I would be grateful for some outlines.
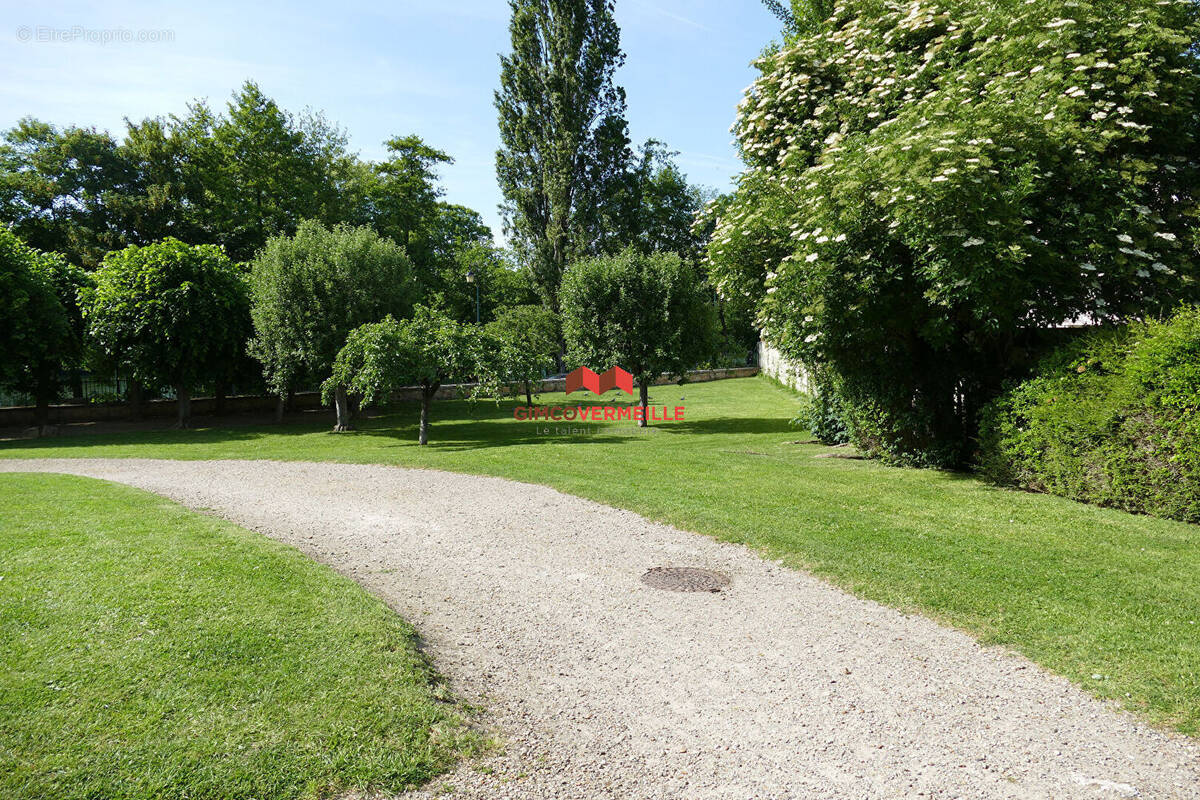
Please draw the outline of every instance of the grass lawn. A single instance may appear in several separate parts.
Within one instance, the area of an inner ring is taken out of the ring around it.
[[[343,789],[398,789],[429,780],[474,743],[414,644],[414,632],[404,621],[353,583],[288,548],[222,521],[195,514],[157,496],[106,482],[62,475],[0,475],[0,797],[6,799],[274,798],[319,797]]]
[[[871,462],[816,457],[830,449],[796,442],[808,437],[787,427],[796,405],[793,395],[762,378],[653,388],[652,403],[686,406],[686,421],[661,423],[641,434],[629,423],[603,424],[585,436],[556,436],[553,424],[514,421],[511,403],[435,403],[430,447],[416,447],[416,408],[365,421],[356,434],[328,434],[331,418],[309,425],[158,432],[26,441],[0,445],[0,457],[133,456],[182,459],[251,458],[383,463],[489,474],[545,484],[725,540],[747,544],[789,564],[811,570],[863,596],[930,616],[971,632],[985,642],[1009,646],[1104,697],[1113,698],[1159,722],[1196,735],[1200,727],[1200,528],[1081,505],[1067,500],[993,488],[962,474],[887,468]],[[542,395],[542,403],[578,403],[576,396]]]

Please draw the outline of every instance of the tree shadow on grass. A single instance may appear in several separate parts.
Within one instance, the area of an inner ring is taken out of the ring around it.
[[[639,438],[636,432],[625,433],[613,429],[613,425],[559,420],[515,420],[512,415],[515,403],[503,402],[498,406],[488,402],[480,402],[472,406],[464,401],[444,401],[434,404],[431,412],[428,449],[450,452],[489,448],[549,444],[553,443],[592,444],[614,443]],[[390,405],[386,412],[360,424],[354,434],[363,436],[395,439],[406,444],[416,445],[420,407],[413,403]],[[600,404],[577,403],[570,407],[604,406]],[[586,429],[587,433],[571,433],[571,429]]]
[[[651,421],[651,432],[637,430],[633,421],[516,420],[512,411],[525,403],[511,400],[493,401],[440,400],[432,405],[429,448],[436,450],[453,451],[559,443],[586,444],[611,444],[645,439],[649,435],[710,434],[748,435],[790,433],[787,420],[780,418],[727,417],[676,422]],[[195,446],[241,444],[252,454],[255,441],[319,434],[393,440],[396,446],[416,444],[420,404],[409,402],[363,410],[355,420],[356,431],[346,434],[332,434],[332,416],[327,409],[304,412],[278,424],[249,416],[245,424],[225,418],[206,428],[204,418],[195,418],[199,426],[183,430],[168,428],[162,419],[145,423],[147,428],[95,433],[84,428],[53,437],[0,441],[0,454],[20,452],[31,453],[44,449],[65,450],[115,446]],[[566,408],[627,408],[633,403],[610,400],[602,402],[582,400],[562,405]],[[185,448],[179,457],[188,457]],[[583,429],[586,433],[571,433]]]
[[[675,422],[652,422],[651,425],[667,433],[676,434],[793,434],[798,433],[790,425],[787,419],[777,418],[734,417],[713,418]]]

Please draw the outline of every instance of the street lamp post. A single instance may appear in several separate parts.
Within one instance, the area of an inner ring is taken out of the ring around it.
[[[480,289],[476,274],[473,270],[466,272],[466,281],[470,284],[474,284],[475,288],[475,297],[476,323],[480,324]]]

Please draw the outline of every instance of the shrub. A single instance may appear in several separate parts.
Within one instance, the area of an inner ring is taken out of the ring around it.
[[[831,381],[819,376],[814,376],[812,392],[801,396],[801,405],[796,416],[791,422],[793,426],[807,430],[820,442],[827,445],[840,445],[850,441],[850,437],[844,405]]]
[[[1011,379],[1026,375],[1031,342],[1042,330],[1083,314],[1107,321],[1168,312],[1183,302],[1195,302],[1198,120],[1195,110],[1200,83],[1194,46],[1200,37],[1200,5],[1190,0],[1031,0],[1023,2],[839,0],[826,20],[756,62],[761,73],[741,103],[735,131],[746,166],[733,198],[718,205],[707,267],[722,298],[755,308],[766,338],[790,360],[832,368],[867,441],[889,460],[952,467],[970,463],[980,409]]]
[[[1037,376],[1016,386],[985,408],[981,428],[979,463],[981,472],[992,480],[1100,505],[1200,523],[1200,310],[1187,308],[1165,322],[1151,322],[1100,332],[1058,351],[1044,362]]]

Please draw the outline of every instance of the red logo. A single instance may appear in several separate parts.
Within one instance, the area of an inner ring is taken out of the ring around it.
[[[598,395],[602,395],[615,388],[619,389],[631,395],[633,394],[633,378],[632,374],[619,367],[615,366],[600,375],[586,367],[579,367],[566,376],[565,393],[569,395],[574,392],[585,389]]]

